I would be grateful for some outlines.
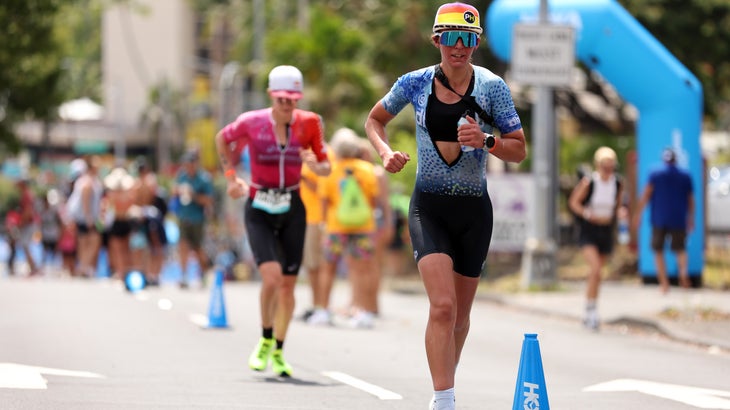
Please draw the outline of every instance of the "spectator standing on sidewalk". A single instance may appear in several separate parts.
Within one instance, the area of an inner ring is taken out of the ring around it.
[[[43,199],[43,206],[40,213],[41,240],[43,247],[43,258],[42,263],[44,267],[52,268],[57,259],[59,251],[59,242],[63,225],[60,214],[58,204],[60,200],[59,195],[57,190],[53,189],[47,192]]]
[[[330,297],[340,261],[344,261],[351,286],[352,295],[349,324],[356,328],[369,328],[373,326],[377,304],[377,282],[372,276],[376,274],[374,263],[376,221],[373,210],[379,193],[379,187],[373,163],[362,159],[362,139],[350,129],[344,128],[334,133],[330,143],[335,158],[332,165],[332,173],[322,180],[317,192],[321,200],[326,224],[324,248],[325,258],[320,285],[319,300],[315,301],[316,309],[309,322],[316,324],[327,324],[331,321]],[[354,202],[352,196],[345,191],[357,187],[362,194],[361,201]],[[363,217],[356,221],[345,219],[354,215],[359,211],[363,211]],[[366,208],[346,209],[348,205],[358,203]]]
[[[410,202],[410,197],[403,192],[404,189],[403,184],[397,182],[393,184],[389,200],[392,211],[394,231],[392,239],[388,245],[385,254],[385,274],[394,277],[403,277],[406,273],[407,265],[410,259],[410,239],[408,225],[408,217]]]
[[[130,210],[134,204],[134,179],[124,167],[115,167],[103,180],[106,189],[105,198],[105,211],[110,213],[108,219],[111,223],[108,229],[108,248],[109,262],[113,279],[123,280],[132,266],[132,261],[130,243],[130,237],[133,226],[133,221],[130,215]]]
[[[283,65],[271,69],[268,80],[268,93],[272,103],[270,107],[244,113],[217,133],[215,141],[222,168],[227,181],[227,193],[232,199],[247,197],[244,206],[245,224],[251,247],[262,281],[260,299],[262,336],[249,358],[249,368],[258,371],[266,370],[271,359],[273,371],[279,376],[291,376],[292,368],[283,356],[283,346],[295,306],[294,289],[301,263],[306,226],[306,212],[300,196],[299,189],[302,164],[308,166],[318,175],[327,175],[330,171],[330,164],[327,158],[322,119],[318,114],[298,109],[297,103],[302,97],[303,75],[295,66]],[[251,180],[247,181],[237,175],[235,167],[245,146],[249,147]]]
[[[662,158],[666,166],[651,173],[638,204],[634,220],[634,227],[638,229],[645,206],[650,205],[650,222],[652,230],[651,245],[653,249],[658,282],[662,293],[667,293],[669,289],[669,283],[664,256],[664,248],[668,238],[670,242],[670,249],[675,255],[678,269],[679,283],[682,287],[689,288],[691,284],[688,274],[688,258],[686,250],[686,236],[694,227],[694,207],[693,186],[690,174],[677,166],[677,160],[675,151],[668,148],[663,151]]]
[[[572,191],[569,200],[569,206],[573,213],[580,217],[580,226],[579,243],[582,248],[583,255],[589,266],[587,281],[584,325],[591,330],[598,330],[600,323],[597,305],[600,289],[602,270],[613,251],[615,242],[616,222],[622,191],[622,182],[615,173],[617,158],[615,151],[609,147],[604,146],[597,149],[594,154],[594,162],[596,169],[592,174],[583,177]]]
[[[9,205],[9,209],[5,215],[4,222],[4,227],[7,234],[8,252],[9,252],[7,260],[7,272],[9,276],[15,276],[15,260],[17,253],[17,243],[19,234],[20,214],[18,206],[14,203]]]
[[[144,157],[138,157],[135,161],[135,166],[137,173],[134,190],[135,194],[135,204],[138,208],[138,223],[137,232],[133,233],[133,238],[145,246],[133,247],[136,255],[135,261],[141,264],[146,275],[147,283],[154,286],[159,284],[160,276],[165,256],[165,248],[167,244],[167,238],[164,226],[164,221],[168,209],[166,201],[160,196],[157,176],[151,168]]]
[[[18,232],[16,246],[19,246],[23,251],[30,270],[29,273],[31,277],[40,274],[40,266],[33,256],[31,248],[37,226],[38,214],[35,207],[35,196],[30,186],[30,180],[27,178],[22,178],[17,181],[16,185],[19,191],[19,210],[20,216],[17,231]]]
[[[306,270],[312,298],[312,307],[306,310],[302,317],[304,321],[307,321],[315,311],[315,301],[320,300],[320,295],[323,259],[323,247],[324,225],[322,206],[322,202],[318,196],[317,191],[319,185],[322,177],[318,175],[309,167],[302,167],[300,187],[300,195],[306,210],[306,219],[307,223],[305,237],[303,252],[302,267]],[[331,150],[328,150],[328,158],[331,162]]]
[[[77,271],[80,276],[92,278],[96,275],[97,260],[101,245],[101,202],[104,190],[102,182],[98,174],[100,164],[100,160],[96,155],[85,159],[85,168],[83,172],[74,182],[71,194],[67,201],[67,209],[69,217],[76,223],[77,245],[77,256],[78,260]]]
[[[383,98],[372,107],[365,124],[365,130],[388,172],[395,173],[401,171],[410,159],[409,153],[391,150],[385,126],[410,103],[415,109],[418,164],[409,217],[409,225],[414,254],[430,304],[425,339],[426,351],[434,391],[430,409],[445,410],[455,409],[454,386],[456,369],[469,331],[471,309],[489,248],[493,223],[493,211],[487,188],[486,161],[489,153],[507,162],[520,162],[526,157],[526,145],[523,130],[508,87],[503,80],[486,68],[471,64],[472,56],[479,44],[482,31],[477,8],[463,3],[449,3],[441,6],[436,14],[429,46],[440,50],[440,63],[403,74]],[[490,134],[496,128],[502,133],[498,139]]]
[[[69,209],[69,202],[75,183],[87,170],[87,162],[82,158],[76,158],[69,164],[69,181],[62,190],[63,194],[63,198],[58,205],[60,218],[62,223],[58,246],[60,252],[62,256],[62,265],[65,273],[71,276],[75,276],[79,274],[77,267],[77,230],[76,223]]]
[[[202,278],[208,264],[208,258],[204,251],[203,246],[207,213],[213,205],[213,197],[214,189],[212,179],[208,172],[200,168],[198,151],[189,150],[181,158],[182,165],[176,177],[172,195],[176,197],[179,205],[176,210],[180,231],[180,236],[178,245],[179,259],[182,275],[180,283],[180,287],[184,289],[188,287],[188,281],[192,278],[187,277],[189,260],[191,255],[196,259]]]
[[[377,154],[367,139],[359,138],[361,145],[361,153],[360,158],[373,164],[373,168],[378,184],[378,193],[375,199],[373,212],[375,217],[376,229],[373,237],[374,249],[372,268],[372,274],[367,276],[369,283],[367,287],[369,294],[366,298],[370,300],[369,304],[373,306],[372,312],[376,315],[380,314],[378,296],[386,264],[386,255],[388,247],[392,243],[395,231],[394,212],[390,202],[390,183],[388,174],[380,163],[375,163],[374,160]]]
[[[62,217],[61,231],[59,236],[58,249],[62,257],[62,265],[64,273],[72,276],[75,275],[77,259],[76,256],[77,250],[76,225],[66,217]]]

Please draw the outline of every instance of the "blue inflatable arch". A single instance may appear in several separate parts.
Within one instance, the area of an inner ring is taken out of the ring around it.
[[[703,166],[700,147],[700,138],[702,115],[702,88],[695,76],[686,68],[615,0],[549,0],[549,18],[552,23],[570,25],[575,28],[576,57],[591,69],[601,74],[625,100],[634,105],[640,111],[637,126],[638,179],[637,196],[641,193],[652,170],[661,165],[661,151],[671,145],[679,154],[679,165],[690,172],[695,190],[695,228],[688,238],[689,273],[695,280],[701,277],[704,264],[704,197]],[[510,61],[512,45],[512,30],[515,23],[538,22],[540,0],[495,0],[487,11],[486,36],[495,55],[505,61]],[[656,279],[656,270],[650,244],[649,216],[645,213],[639,232],[639,271],[644,279]],[[670,257],[667,266],[670,277],[677,277],[676,261]]]

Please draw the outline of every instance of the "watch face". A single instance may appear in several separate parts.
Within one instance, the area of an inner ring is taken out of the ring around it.
[[[487,135],[485,139],[485,146],[489,149],[490,149],[494,147],[496,143],[496,138],[492,135]]]

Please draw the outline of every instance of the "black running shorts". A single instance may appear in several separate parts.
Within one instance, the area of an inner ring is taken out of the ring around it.
[[[257,266],[265,262],[276,261],[280,263],[285,275],[297,275],[302,261],[303,249],[306,227],[306,212],[298,190],[291,192],[291,199],[290,208],[287,212],[279,214],[270,214],[262,210],[252,207],[252,198],[248,198],[245,205],[245,213],[244,218],[250,246]]]
[[[493,227],[493,208],[488,194],[478,197],[453,196],[439,195],[414,191],[411,201],[409,213],[409,224],[411,239],[414,251],[414,257],[417,262],[427,254],[442,253],[449,255],[453,262],[455,272],[468,277],[480,277],[490,245]]]

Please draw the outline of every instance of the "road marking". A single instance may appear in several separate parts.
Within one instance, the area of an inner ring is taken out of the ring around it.
[[[173,306],[173,304],[171,300],[164,298],[158,300],[158,308],[162,310],[171,310]]]
[[[725,391],[678,385],[631,379],[619,379],[586,387],[582,391],[591,392],[638,392],[675,401],[683,403],[697,408],[710,409],[718,409],[725,410],[730,409],[730,392]]]
[[[382,400],[401,400],[402,396],[393,392],[343,373],[335,371],[326,371],[321,373],[326,376],[376,396]]]
[[[189,320],[193,323],[200,327],[207,327],[209,323],[208,317],[202,314],[196,313],[194,314],[190,314],[189,316]]]
[[[41,374],[50,375],[71,377],[94,378],[104,378],[104,376],[98,374],[85,371],[78,371],[31,366],[11,363],[0,363],[0,388],[25,389],[47,389],[47,381]]]

